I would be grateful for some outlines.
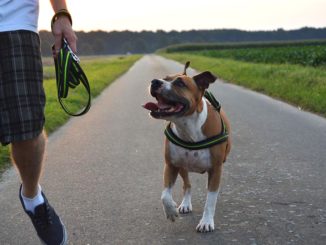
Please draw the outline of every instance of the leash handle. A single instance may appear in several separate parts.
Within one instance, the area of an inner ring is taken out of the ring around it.
[[[90,108],[91,104],[91,92],[89,83],[86,75],[82,69],[80,65],[80,61],[77,55],[73,53],[67,41],[64,38],[62,42],[62,46],[56,58],[54,55],[54,57],[57,91],[58,100],[61,106],[66,113],[71,116],[80,116],[86,114]],[[67,107],[64,103],[62,99],[68,97],[69,88],[73,89],[79,85],[81,82],[88,94],[88,100],[86,105],[82,111],[78,113],[73,113],[69,111]],[[54,44],[52,48],[54,51]]]

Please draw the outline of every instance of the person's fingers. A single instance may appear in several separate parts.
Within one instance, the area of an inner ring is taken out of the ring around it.
[[[57,54],[55,49],[55,45],[53,45],[52,48],[52,55],[55,59],[57,56]]]
[[[62,44],[62,33],[59,32],[54,34],[55,42],[55,53],[58,54],[61,48]]]
[[[70,29],[68,33],[64,35],[70,47],[74,53],[77,53],[77,38],[75,34],[72,30],[70,32]]]

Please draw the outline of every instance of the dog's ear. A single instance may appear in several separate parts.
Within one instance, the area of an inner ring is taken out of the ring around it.
[[[208,88],[210,83],[212,83],[218,78],[211,73],[212,72],[206,71],[194,76],[193,78],[197,85],[200,89],[204,90]]]
[[[186,71],[187,69],[190,65],[190,61],[187,61],[185,65],[183,75],[186,75]]]

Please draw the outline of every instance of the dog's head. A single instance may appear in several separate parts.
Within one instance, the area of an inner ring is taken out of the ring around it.
[[[142,106],[150,111],[150,115],[154,118],[169,120],[179,117],[190,115],[199,110],[200,103],[205,90],[209,87],[209,84],[214,82],[216,78],[211,72],[207,71],[203,72],[192,77],[186,75],[186,70],[191,62],[187,62],[183,73],[165,77],[162,79],[155,79],[151,81],[150,89],[150,93],[157,101],[156,103],[152,102],[149,102]]]

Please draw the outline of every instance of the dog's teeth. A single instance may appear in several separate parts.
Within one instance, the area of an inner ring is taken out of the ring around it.
[[[172,108],[169,108],[168,112],[172,112],[176,109],[174,107],[170,107]]]

